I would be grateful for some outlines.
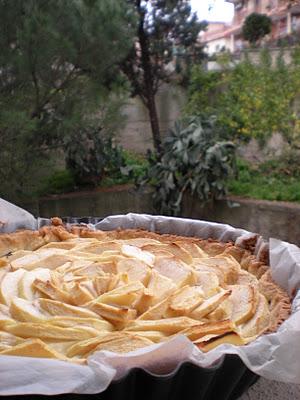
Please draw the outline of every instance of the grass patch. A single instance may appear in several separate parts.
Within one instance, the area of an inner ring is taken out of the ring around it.
[[[123,150],[123,166],[120,168],[112,168],[107,170],[98,187],[103,187],[105,188],[125,184],[135,183],[138,178],[144,175],[148,167],[148,162],[144,156]],[[67,193],[69,192],[89,189],[85,186],[77,186],[71,172],[67,170],[58,170],[53,173],[45,182],[43,186],[39,191],[38,195],[59,194]]]
[[[254,166],[243,160],[239,159],[237,163],[237,177],[229,181],[228,189],[230,194],[250,198],[274,201],[281,201],[300,202],[300,164],[298,161],[298,154],[295,158],[289,155],[278,159],[274,159],[259,165]],[[144,156],[135,154],[124,150],[124,166],[118,169],[111,171],[107,171],[106,175],[102,180],[99,187],[111,187],[117,185],[135,183],[138,178],[144,176],[148,167],[148,162]],[[70,172],[65,170],[55,172],[46,182],[39,195],[54,194],[60,194],[84,189],[80,187],[76,187],[74,180]]]
[[[232,179],[229,183],[228,189],[230,194],[257,199],[296,202],[300,202],[300,169],[297,162],[294,164],[291,159],[279,159],[266,162],[257,166],[253,166],[246,162],[238,159],[238,175],[236,179]]]

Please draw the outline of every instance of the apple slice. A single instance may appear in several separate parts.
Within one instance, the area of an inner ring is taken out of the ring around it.
[[[245,323],[239,326],[238,329],[239,334],[244,338],[252,337],[261,334],[267,329],[270,324],[271,316],[268,305],[267,299],[261,294],[259,294],[259,299],[257,308],[255,313],[252,318]]]
[[[15,252],[14,252],[10,255],[7,256],[8,261],[11,262],[18,259],[19,258],[26,256],[26,255],[33,254],[33,252],[28,250],[19,250]]]
[[[9,312],[9,307],[6,305],[0,303],[0,321],[6,320],[10,320],[11,319],[10,310]]]
[[[93,337],[98,337],[99,331],[95,329],[86,326],[68,327],[61,327],[43,322],[43,323],[14,322],[6,323],[3,327],[4,330],[10,333],[23,338],[36,338],[48,340],[66,341],[79,340],[84,340]]]
[[[203,337],[206,337],[207,335],[220,336],[226,334],[235,330],[235,325],[229,320],[225,320],[215,323],[206,323],[195,326],[194,326],[187,328],[181,332],[180,333],[185,335],[186,336],[193,342],[198,340]]]
[[[178,294],[171,296],[172,298],[169,306],[170,310],[170,316],[174,316],[187,315],[200,305],[203,301],[203,293],[202,289],[198,286],[187,286],[183,288]]]
[[[130,282],[139,281],[146,285],[148,284],[151,272],[151,270],[146,264],[141,261],[134,259],[129,259],[125,258],[127,259],[121,260],[117,263],[117,269],[118,273],[127,273]]]
[[[71,260],[71,257],[66,254],[66,250],[58,249],[42,249],[35,251],[16,259],[11,262],[11,268],[16,269],[23,268],[28,270],[32,270],[36,268],[41,267],[52,269],[56,268]]]
[[[243,338],[236,333],[232,332],[227,334],[226,334],[219,337],[210,339],[210,335],[208,335],[208,339],[207,341],[203,341],[196,343],[197,347],[203,352],[207,352],[215,348],[220,345],[225,344],[229,344],[237,346],[240,346],[248,344],[248,343],[256,338],[256,337],[247,339]]]
[[[207,258],[208,255],[196,244],[192,242],[186,241],[176,241],[175,244],[179,246],[189,253],[193,258]]]
[[[219,287],[219,280],[217,274],[211,271],[201,270],[197,270],[199,271],[193,271],[193,273],[195,277],[195,281],[196,285],[199,285],[203,291],[205,299],[206,298],[208,298],[218,293]]]
[[[168,277],[161,274],[154,269],[153,268],[150,280],[148,286],[148,291],[149,295],[152,295],[152,300],[151,304],[153,305],[160,302],[161,301],[176,290],[177,289],[177,285],[169,278]]]
[[[99,344],[94,350],[95,351],[92,352],[105,350],[117,353],[127,353],[153,344],[153,342],[147,338],[134,335],[132,335],[128,338],[126,337],[122,337],[119,339],[108,341],[104,343]]]
[[[95,338],[93,338],[77,342],[74,343],[67,351],[67,356],[70,357],[79,356],[83,356],[93,351],[100,343],[113,340],[113,339],[122,337],[120,332],[114,332],[108,335],[107,331],[102,333],[100,334]]]
[[[85,252],[99,255],[102,254],[107,251],[114,251],[118,254],[120,251],[122,244],[118,242],[114,241],[102,242],[97,241],[95,242],[90,243],[80,246],[80,251],[84,251]]]
[[[228,299],[232,305],[232,311],[231,320],[238,325],[244,323],[254,316],[256,311],[259,300],[259,293],[253,286],[249,285],[232,285],[227,288],[233,291]]]
[[[95,313],[90,310],[78,306],[74,306],[58,301],[47,299],[40,298],[39,303],[40,307],[51,315],[58,316],[58,315],[74,317],[93,318],[99,318],[99,316]]]
[[[100,318],[87,318],[75,317],[61,316],[58,316],[48,319],[47,323],[51,325],[54,325],[62,327],[76,327],[76,328],[81,326],[90,327],[95,329],[99,331],[100,333],[105,332],[110,332],[114,330],[114,328],[112,324],[111,324],[107,321]]]
[[[192,275],[192,269],[185,264],[181,261],[174,258],[166,258],[157,258],[155,263],[154,268],[158,273],[167,277],[173,281],[176,285],[181,286],[192,283],[193,276]]]
[[[162,244],[158,241],[154,239],[149,238],[145,238],[141,237],[143,238],[135,238],[120,240],[123,244],[132,245],[132,246],[141,247],[148,245],[160,245]]]
[[[14,297],[11,302],[10,309],[11,314],[14,319],[23,322],[41,322],[46,320],[47,316],[41,312],[38,306],[38,304],[31,301],[26,300],[16,297]]]
[[[195,326],[199,325],[199,321],[192,319],[188,317],[177,317],[173,318],[168,318],[156,320],[136,320],[131,323],[126,327],[126,331],[158,331],[168,335],[174,334],[179,332],[183,330],[188,327]]]
[[[31,339],[33,340],[28,340],[13,347],[4,351],[0,352],[1,355],[6,355],[23,356],[28,357],[49,358],[53,358],[61,360],[67,360],[67,358],[63,355],[53,349],[49,345],[45,344],[42,340],[36,339]]]
[[[222,290],[221,292],[209,298],[205,301],[199,306],[191,312],[189,316],[192,318],[200,320],[201,319],[211,312],[215,310],[220,304],[230,296],[231,292],[230,290]]]
[[[24,339],[11,334],[6,332],[1,332],[0,330],[0,352],[6,350],[7,350],[25,341],[24,340]]]
[[[163,251],[169,253],[171,256],[176,258],[182,261],[187,264],[191,264],[193,263],[193,259],[191,255],[182,247],[175,243],[167,243],[169,244],[151,245],[146,245],[141,249],[148,251],[152,253],[156,256],[159,256],[160,252]]]
[[[35,289],[33,285],[33,281],[34,282],[36,278],[44,282],[51,279],[50,270],[45,268],[37,268],[37,269],[30,271],[26,271],[23,276],[20,280],[18,290],[19,288],[19,297],[20,297],[27,300],[33,300],[37,297],[35,293]]]
[[[137,259],[152,267],[155,261],[155,256],[151,253],[147,251],[144,251],[139,248],[135,246],[124,244],[126,245],[122,245],[121,250],[122,254],[128,257]]]
[[[143,293],[144,287],[141,282],[130,282],[132,283],[118,287],[110,292],[106,292],[94,300],[96,302],[125,307],[130,307],[137,299]]]
[[[9,272],[5,275],[0,284],[0,301],[6,305],[10,305],[12,298],[18,296],[18,291],[19,283],[23,276],[26,270],[22,269],[18,269],[18,270],[13,272]]]

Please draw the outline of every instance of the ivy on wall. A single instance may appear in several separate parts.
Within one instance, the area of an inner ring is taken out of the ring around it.
[[[298,142],[300,135],[300,115],[297,111],[297,102],[300,97],[300,49],[295,49],[292,53],[292,62],[287,65],[284,61],[283,53],[279,53],[277,58],[273,61],[269,50],[262,50],[258,61],[254,62],[246,53],[244,61],[233,65],[229,58],[223,55],[221,61],[222,67],[221,71],[215,72],[206,71],[201,67],[194,67],[189,92],[189,101],[185,112],[191,115],[216,114],[219,123],[230,138],[247,141],[253,138],[257,139],[262,143],[275,132],[281,133],[290,144]]]

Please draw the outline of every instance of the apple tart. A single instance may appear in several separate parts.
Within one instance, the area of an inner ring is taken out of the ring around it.
[[[260,335],[274,331],[288,317],[291,307],[288,295],[272,281],[269,268],[263,261],[257,260],[250,250],[233,244],[195,238],[161,234],[140,230],[93,231],[84,227],[74,226],[67,229],[58,218],[52,218],[52,226],[42,228],[38,231],[18,231],[12,234],[0,234],[0,355],[9,355],[43,357],[82,363],[94,352],[102,350],[124,353],[167,340],[176,335],[184,335],[205,353],[221,344],[246,345]]]

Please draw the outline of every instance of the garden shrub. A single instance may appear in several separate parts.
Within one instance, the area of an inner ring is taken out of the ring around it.
[[[216,115],[220,125],[229,138],[236,140],[248,141],[253,138],[258,139],[262,144],[274,133],[279,133],[283,135],[289,144],[293,144],[299,142],[300,126],[300,119],[296,109],[295,104],[300,94],[300,52],[297,48],[292,55],[292,61],[291,65],[286,65],[281,52],[274,65],[268,50],[262,50],[259,63],[253,63],[247,55],[245,60],[233,66],[227,61],[220,72],[207,72],[201,66],[193,69],[189,93],[189,100],[186,110],[186,114],[201,115],[206,112]]]
[[[154,189],[153,195],[155,208],[160,214],[180,215],[183,195],[187,192],[196,196],[203,202],[221,197],[226,194],[226,182],[234,170],[235,148],[232,142],[224,141],[216,126],[214,118],[189,117],[176,123],[174,129],[170,130],[163,143],[161,159],[150,153],[149,158],[149,168],[145,177],[139,183],[143,185],[148,184]]]

